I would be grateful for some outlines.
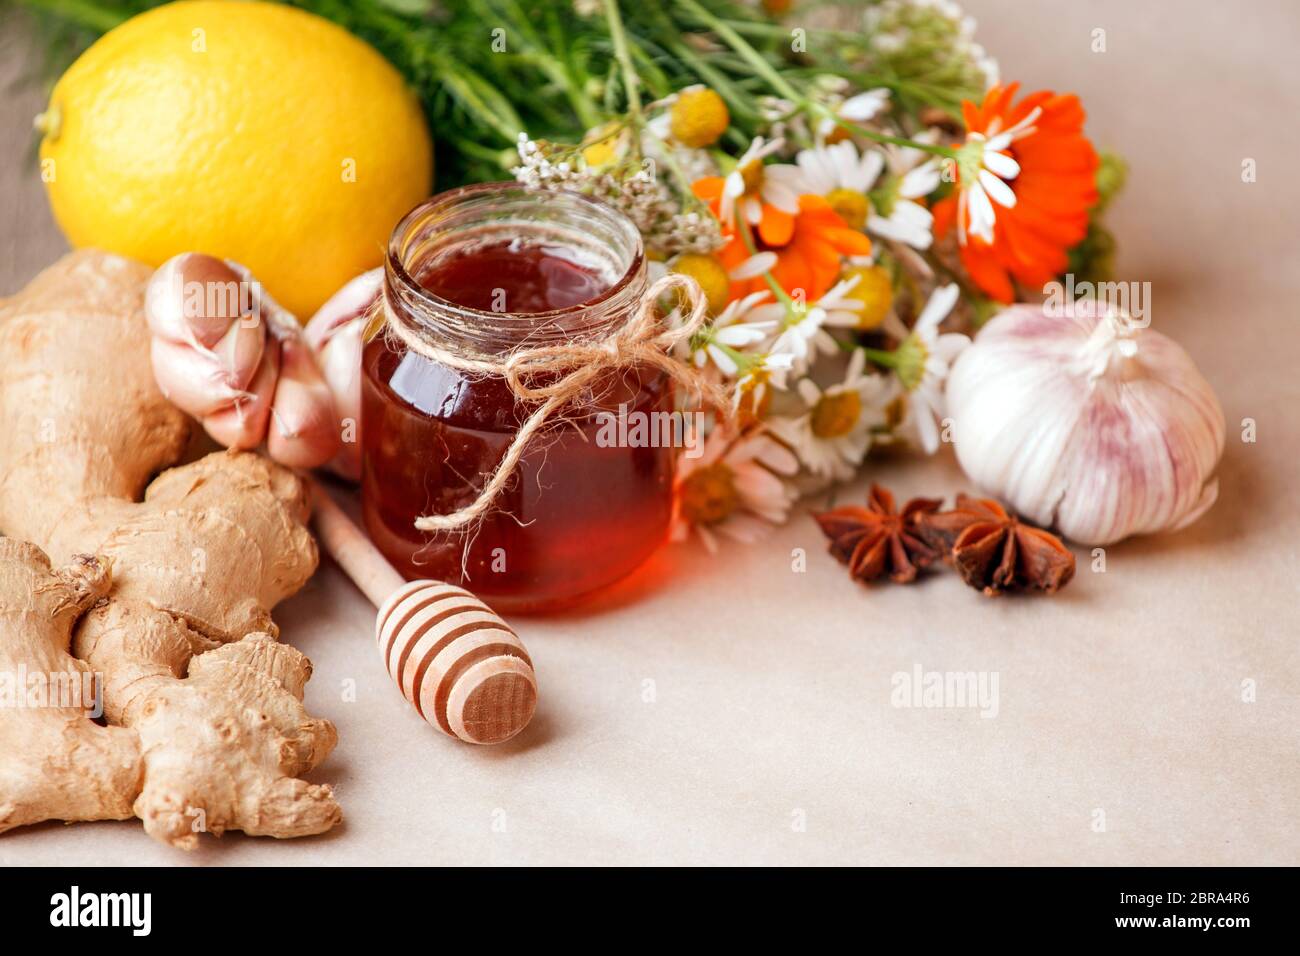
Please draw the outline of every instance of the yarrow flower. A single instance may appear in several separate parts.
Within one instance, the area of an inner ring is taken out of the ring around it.
[[[517,147],[521,165],[512,169],[517,181],[529,189],[568,189],[602,199],[628,216],[637,226],[647,245],[668,256],[683,252],[706,254],[716,251],[724,242],[718,220],[690,196],[693,209],[639,162],[620,131],[605,129],[596,131],[588,145],[577,147],[530,139],[525,132],[519,134]]]
[[[927,63],[935,74],[943,77],[943,84],[950,88],[985,89],[998,82],[999,65],[973,38],[976,23],[958,4],[947,0],[883,0],[866,8],[863,27],[878,55],[878,68],[886,71],[900,69],[904,71],[919,59]]]

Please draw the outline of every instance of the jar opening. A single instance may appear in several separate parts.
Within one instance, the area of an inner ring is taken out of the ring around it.
[[[629,219],[613,208],[578,193],[528,190],[514,182],[471,185],[435,196],[410,212],[393,231],[386,263],[386,287],[396,317],[433,338],[485,352],[498,353],[522,345],[547,345],[607,335],[630,316],[645,291],[645,259],[639,231]]]

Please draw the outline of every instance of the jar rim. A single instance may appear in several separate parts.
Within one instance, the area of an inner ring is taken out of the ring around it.
[[[610,305],[642,276],[646,257],[641,234],[631,219],[610,204],[571,190],[534,191],[512,180],[465,185],[441,192],[416,205],[394,227],[386,252],[386,272],[400,281],[404,293],[435,309],[495,323],[522,319],[541,325]],[[630,261],[620,277],[594,299],[557,309],[525,313],[482,310],[450,300],[425,287],[410,273],[403,256],[404,243],[414,226],[432,211],[442,207],[450,209],[467,200],[493,196],[531,197],[551,205],[556,201],[568,202],[592,212],[626,235],[631,245]]]

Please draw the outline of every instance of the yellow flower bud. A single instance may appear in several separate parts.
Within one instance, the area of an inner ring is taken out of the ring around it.
[[[871,211],[870,201],[863,193],[845,188],[838,188],[831,191],[826,197],[833,210],[842,218],[847,225],[856,230],[862,230]]]
[[[713,145],[726,131],[730,122],[729,112],[725,103],[715,91],[707,88],[684,91],[677,98],[671,109],[670,118],[670,130],[674,139],[686,147],[698,149]]]
[[[864,303],[858,313],[857,329],[868,330],[878,328],[889,313],[893,303],[892,282],[888,271],[878,265],[849,267],[841,278],[848,279],[856,276],[858,281],[847,294],[849,298]]]
[[[625,130],[618,130],[615,124],[609,123],[588,132],[585,138],[586,143],[581,152],[584,159],[588,166],[597,168],[613,164],[621,159],[626,147],[628,137]]]
[[[710,315],[716,315],[724,309],[728,302],[730,290],[730,279],[724,266],[715,256],[695,253],[683,253],[674,260],[671,266],[671,271],[694,278],[703,291],[707,300]],[[681,307],[686,308],[684,301]]]

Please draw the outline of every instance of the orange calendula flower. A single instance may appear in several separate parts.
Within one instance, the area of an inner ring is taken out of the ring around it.
[[[867,256],[872,249],[870,240],[864,233],[851,228],[823,197],[806,194],[798,196],[796,212],[790,213],[765,205],[752,237],[758,255],[753,255],[743,236],[724,222],[724,235],[729,240],[717,255],[732,277],[730,296],[732,300],[767,288],[766,283],[753,267],[761,264],[786,292],[792,295],[801,289],[806,301],[812,302],[833,286],[839,275],[844,256]],[[697,181],[693,190],[717,216],[722,197],[721,180],[710,178]]]
[[[934,206],[934,232],[940,238],[956,225],[963,264],[975,283],[993,298],[1007,303],[1015,300],[1014,280],[1028,286],[1045,284],[1066,269],[1068,250],[1085,237],[1091,208],[1098,198],[1094,177],[1100,160],[1083,131],[1085,113],[1076,95],[1041,91],[1031,94],[1012,105],[1020,84],[991,87],[981,106],[963,102],[967,139],[956,160],[957,191]]]

